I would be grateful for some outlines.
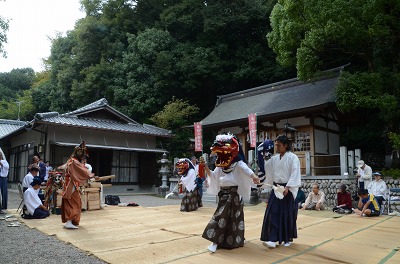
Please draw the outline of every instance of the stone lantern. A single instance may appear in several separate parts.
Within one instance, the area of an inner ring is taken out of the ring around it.
[[[159,187],[162,189],[169,189],[168,184],[167,186],[168,178],[168,174],[170,173],[169,166],[170,161],[167,158],[167,154],[165,153],[164,152],[161,159],[159,162],[161,163],[161,167],[159,171],[159,172],[162,177],[162,185]]]

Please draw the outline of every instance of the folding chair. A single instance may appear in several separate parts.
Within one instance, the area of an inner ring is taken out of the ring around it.
[[[400,188],[389,188],[388,199],[387,198],[388,208],[388,215],[390,212],[390,205],[393,204],[400,204]],[[393,193],[398,194],[398,195],[397,199],[394,199],[392,195]]]
[[[22,186],[19,182],[17,185],[19,193],[19,197],[20,195],[21,200],[20,204],[17,210],[17,214],[20,208],[21,208],[22,211],[22,207],[21,206],[23,205],[24,201],[24,196],[22,188]]]

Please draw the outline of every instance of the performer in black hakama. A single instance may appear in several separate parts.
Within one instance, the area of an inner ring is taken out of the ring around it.
[[[179,175],[181,176],[179,183],[183,188],[184,192],[184,196],[182,199],[180,211],[184,211],[188,212],[198,210],[198,192],[196,182],[196,174],[194,166],[190,160],[186,158],[182,158],[184,159],[179,159],[175,166]]]
[[[232,134],[227,135],[218,135],[211,148],[212,152],[217,154],[217,158],[215,163],[216,167],[213,172],[206,166],[206,173],[208,176],[207,180],[209,184],[207,193],[214,195],[218,195],[219,199],[218,206],[211,219],[204,231],[202,237],[213,243],[207,249],[212,252],[216,252],[217,247],[221,248],[232,249],[244,246],[244,226],[243,199],[250,199],[251,186],[252,187],[259,183],[259,179],[245,163],[243,152],[237,139]]]
[[[290,246],[294,238],[297,238],[297,226],[296,224],[298,208],[295,203],[295,199],[297,195],[298,189],[301,185],[300,163],[298,157],[290,151],[290,142],[286,136],[280,136],[275,140],[277,154],[265,162],[266,183],[277,186],[284,186],[283,195],[276,195],[273,189],[268,201],[268,205],[265,213],[261,236],[261,240],[266,247],[275,248],[277,242],[286,246]]]

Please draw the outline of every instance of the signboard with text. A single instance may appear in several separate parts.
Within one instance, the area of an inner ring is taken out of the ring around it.
[[[250,147],[255,148],[257,144],[257,117],[255,113],[248,115],[249,128],[250,146]]]
[[[194,124],[195,143],[195,151],[203,152],[203,145],[202,130],[202,126],[201,122],[197,122],[195,123]]]

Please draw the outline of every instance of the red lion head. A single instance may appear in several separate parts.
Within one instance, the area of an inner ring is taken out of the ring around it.
[[[189,159],[183,158],[184,159],[179,159],[175,164],[175,168],[176,168],[179,175],[186,175],[190,167],[190,161]]]
[[[217,158],[215,164],[217,167],[221,167],[225,168],[230,166],[235,158],[238,156],[239,152],[239,144],[238,140],[235,136],[231,134],[226,134],[228,135],[218,135],[215,140],[211,148],[212,153],[216,153],[217,154]]]

